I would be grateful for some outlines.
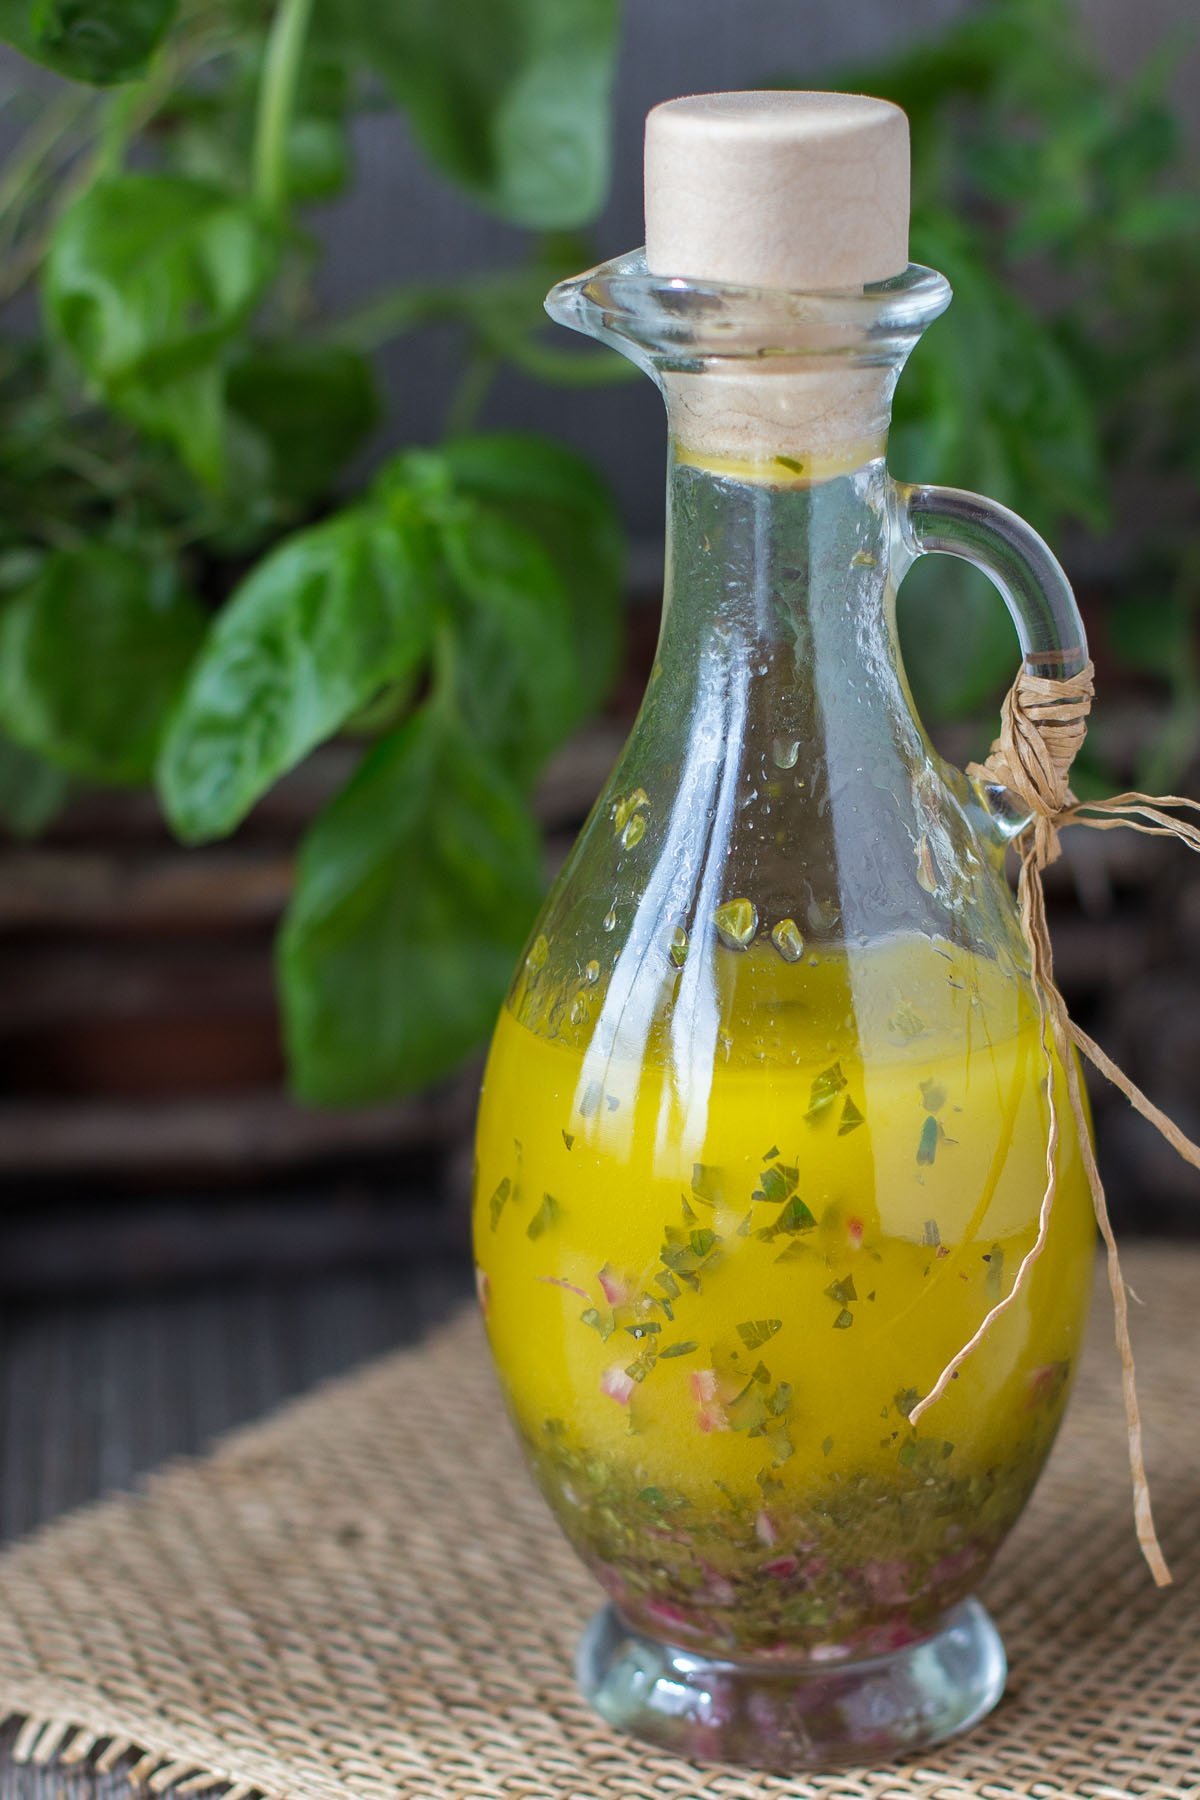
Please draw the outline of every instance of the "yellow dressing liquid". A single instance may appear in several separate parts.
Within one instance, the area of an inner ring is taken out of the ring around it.
[[[561,1521],[627,1609],[685,1636],[748,1649],[866,1630],[859,1647],[885,1648],[897,1614],[917,1619],[975,1576],[1024,1502],[1054,1434],[1083,1326],[1093,1241],[1090,1201],[1059,1070],[1060,1180],[1047,1245],[1018,1304],[992,1328],[944,1399],[912,1430],[907,1413],[1012,1282],[1033,1240],[1046,1176],[1046,1070],[1034,1005],[1009,974],[946,945],[917,939],[788,963],[767,944],[715,953],[708,1038],[681,1033],[665,976],[662,1006],[638,1035],[597,996],[586,1031],[556,1030],[544,1008],[533,1031],[508,1009],[497,1025],[479,1117],[476,1253],[491,1342],[515,1417]]]

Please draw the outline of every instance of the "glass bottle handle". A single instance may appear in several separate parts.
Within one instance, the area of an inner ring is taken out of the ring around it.
[[[1069,580],[1049,546],[1031,526],[1008,508],[974,493],[946,487],[892,483],[904,556],[896,573],[900,577],[917,557],[937,552],[961,558],[980,570],[1000,593],[1016,629],[1026,669],[1032,674],[1063,679],[1078,674],[1088,663],[1086,632]],[[994,816],[999,812],[1007,831],[1019,829],[1028,821],[1023,809],[1013,800],[1001,808],[991,807]]]

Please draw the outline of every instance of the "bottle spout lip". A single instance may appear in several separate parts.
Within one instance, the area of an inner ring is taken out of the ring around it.
[[[953,294],[948,280],[936,270],[914,263],[897,276],[853,290],[786,291],[649,273],[641,248],[557,284],[545,299],[546,310],[555,321],[611,345],[649,371],[699,370],[716,362],[827,357],[875,366],[902,361],[927,325],[946,309]]]

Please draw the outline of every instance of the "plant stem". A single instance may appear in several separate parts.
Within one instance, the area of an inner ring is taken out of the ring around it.
[[[431,693],[427,704],[438,714],[446,718],[454,719],[458,712],[458,684],[459,668],[458,649],[453,627],[444,617],[435,627],[431,649]]]
[[[444,421],[444,435],[449,438],[463,435],[473,429],[495,379],[497,368],[497,358],[487,352],[477,349],[470,354],[460,379],[453,393]]]
[[[268,212],[281,217],[288,201],[287,164],[287,141],[313,0],[280,0],[268,35],[260,83],[252,165],[254,194],[260,205]]]

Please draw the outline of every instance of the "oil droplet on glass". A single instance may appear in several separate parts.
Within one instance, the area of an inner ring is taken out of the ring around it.
[[[595,985],[600,975],[600,965],[598,960],[593,959],[586,964],[584,971],[584,979],[590,985]]]
[[[736,898],[725,903],[714,912],[714,923],[721,939],[728,947],[735,949],[746,949],[755,936],[758,925],[757,909],[751,901],[745,898]]]
[[[776,737],[773,746],[773,759],[777,767],[784,770],[790,770],[796,765],[800,746],[799,740],[787,739]]]
[[[547,938],[543,935],[539,935],[535,940],[526,957],[526,966],[535,971],[541,970],[546,964],[549,953],[549,944]]]
[[[833,930],[840,921],[840,908],[834,899],[812,897],[807,908],[807,915],[810,928],[818,933],[824,934]]]
[[[616,927],[617,917],[615,906],[607,912],[602,921],[602,928],[607,933],[609,933]]]
[[[623,798],[616,802],[613,813],[614,835],[622,837],[629,823],[635,815],[650,804],[649,798],[644,789],[639,787]]]
[[[572,1024],[577,1026],[585,1024],[590,1016],[590,1007],[587,997],[581,994],[575,1000],[570,1011],[570,1020]]]
[[[629,818],[620,835],[620,842],[624,848],[631,849],[639,843],[645,834],[647,821],[644,813],[639,812]]]
[[[689,947],[689,941],[687,932],[683,926],[677,926],[672,933],[668,952],[670,960],[676,968],[682,968],[686,960]]]
[[[802,957],[804,950],[804,940],[793,918],[788,917],[779,921],[771,931],[771,940],[777,951],[784,960],[790,962],[798,961]]]

